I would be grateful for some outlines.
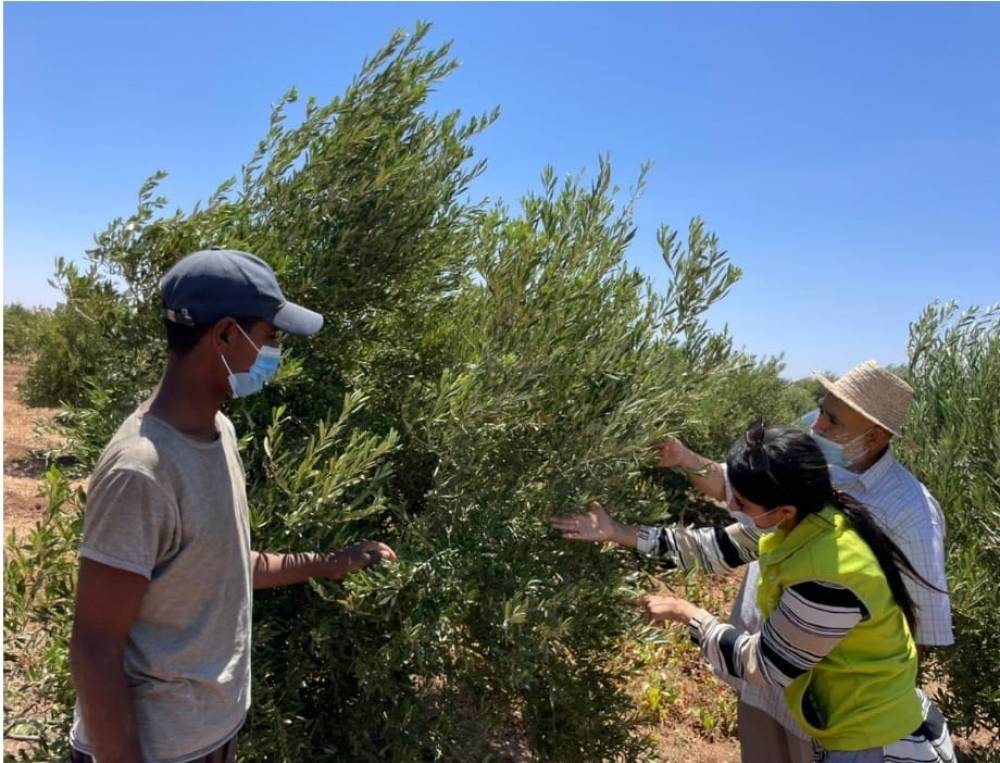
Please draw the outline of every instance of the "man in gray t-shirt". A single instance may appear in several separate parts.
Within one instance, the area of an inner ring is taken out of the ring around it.
[[[314,577],[338,579],[361,567],[395,556],[389,547],[373,541],[328,554],[273,554],[252,551],[244,474],[233,425],[219,410],[227,399],[255,394],[274,375],[279,365],[278,330],[306,337],[322,328],[322,316],[285,300],[272,271],[263,260],[242,252],[210,249],[187,256],[172,268],[161,284],[169,354],[163,378],[154,395],[123,423],[100,457],[91,478],[85,516],[71,654],[77,700],[71,732],[72,760],[87,763],[147,763],[228,762],[236,759],[236,738],[250,704],[250,653],[252,590],[304,582]]]

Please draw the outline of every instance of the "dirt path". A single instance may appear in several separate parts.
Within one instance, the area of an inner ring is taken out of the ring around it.
[[[45,461],[38,454],[56,443],[51,435],[38,435],[35,424],[50,421],[59,410],[52,408],[29,408],[23,402],[17,387],[28,371],[28,364],[22,362],[4,363],[3,385],[4,392],[3,413],[4,441],[3,464],[3,526],[5,538],[12,530],[19,534],[36,524],[42,513],[43,501],[38,495],[45,469]]]

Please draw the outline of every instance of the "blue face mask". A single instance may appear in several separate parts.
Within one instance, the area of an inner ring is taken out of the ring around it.
[[[259,347],[254,343],[242,328],[237,325],[240,331],[247,340],[257,351],[257,356],[254,362],[246,372],[234,373],[229,366],[224,356],[220,356],[229,374],[228,379],[233,398],[243,398],[258,393],[275,375],[280,364],[281,353],[278,348],[269,346]]]

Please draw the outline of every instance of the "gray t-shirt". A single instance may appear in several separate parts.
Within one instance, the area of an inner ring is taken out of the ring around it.
[[[233,424],[221,413],[215,418],[219,437],[213,442],[196,442],[140,408],[125,421],[101,455],[90,481],[80,555],[88,559],[148,577],[150,583],[125,646],[124,668],[133,703],[143,760],[147,763],[180,763],[201,757],[227,741],[243,724],[250,701],[250,655],[252,588],[250,533],[244,474]],[[82,752],[91,752],[77,703],[71,734],[71,743]]]

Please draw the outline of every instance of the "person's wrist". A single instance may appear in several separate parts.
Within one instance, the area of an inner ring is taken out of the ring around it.
[[[320,556],[314,563],[314,567],[316,574],[311,577],[325,579],[335,579],[337,570],[339,566],[336,552]]]
[[[678,467],[683,470],[689,472],[698,471],[704,468],[705,464],[700,456],[686,447],[682,447],[681,453],[678,462]]]
[[[697,620],[700,621],[706,616],[710,616],[710,613],[698,606],[688,602],[684,618],[682,622],[684,624],[689,624],[693,621]]]
[[[323,555],[320,562],[320,577],[331,580],[337,580],[352,572],[357,563],[354,555],[351,549],[344,550]]]
[[[614,521],[612,531],[612,536],[610,540],[618,545],[635,548],[636,544],[636,529],[619,521]]]

